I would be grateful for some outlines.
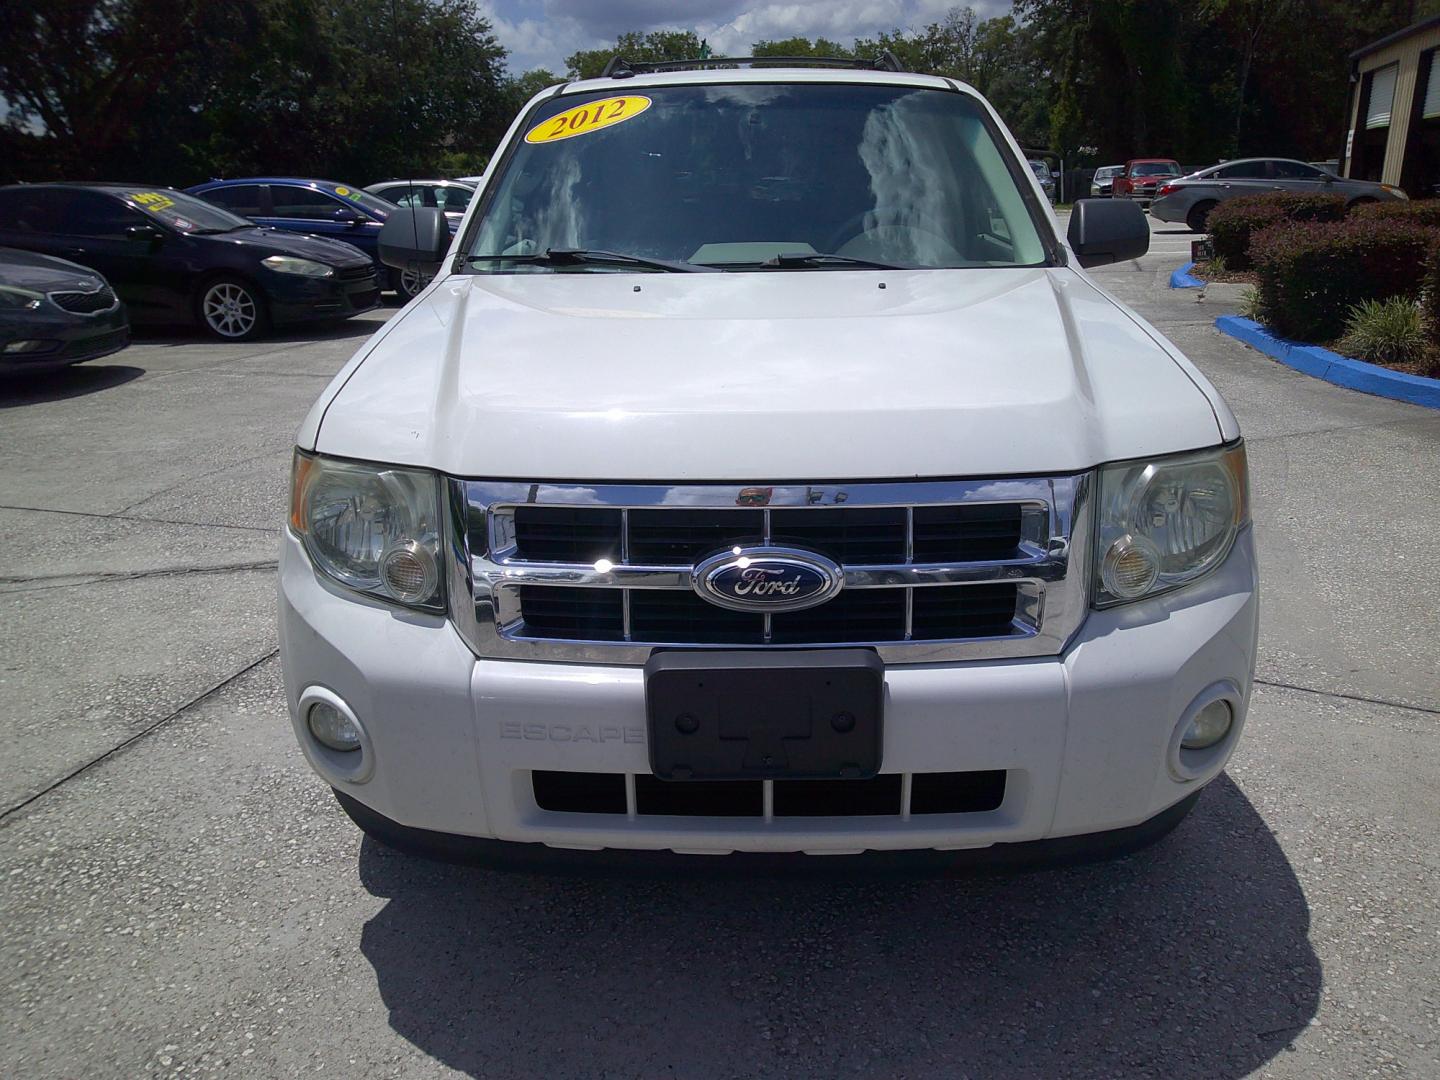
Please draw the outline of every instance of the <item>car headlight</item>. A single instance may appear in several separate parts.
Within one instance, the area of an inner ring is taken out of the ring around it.
[[[1248,520],[1248,476],[1243,442],[1224,448],[1151,460],[1116,463],[1100,469],[1095,605],[1101,607],[1132,601],[1188,584],[1218,566],[1228,554],[1239,530]]]
[[[321,263],[298,257],[279,255],[272,255],[261,260],[262,265],[276,272],[318,278],[334,276],[334,269]]]
[[[0,309],[15,310],[33,310],[38,308],[45,298],[43,293],[15,286],[0,285]]]
[[[294,457],[290,527],[302,540],[315,566],[350,589],[409,607],[434,611],[444,611],[440,558],[440,521],[439,480],[435,474],[421,470],[335,460],[297,450]]]

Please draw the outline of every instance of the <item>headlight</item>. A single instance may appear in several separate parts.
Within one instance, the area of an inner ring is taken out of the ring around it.
[[[17,310],[33,310],[39,307],[44,298],[43,294],[39,292],[14,286],[0,285],[0,309]]]
[[[351,589],[410,607],[443,612],[445,606],[441,589],[439,483],[433,472],[328,459],[298,451],[294,457],[290,527],[303,541],[312,560],[323,572]]]
[[[334,272],[333,268],[311,260],[297,257],[281,255],[272,255],[261,260],[262,265],[276,272],[321,278],[333,276]]]
[[[1230,447],[1148,461],[1125,462],[1103,467],[1100,472],[1095,606],[1104,607],[1160,593],[1190,583],[1220,564],[1228,554],[1239,529],[1248,519],[1248,478],[1243,442]]]

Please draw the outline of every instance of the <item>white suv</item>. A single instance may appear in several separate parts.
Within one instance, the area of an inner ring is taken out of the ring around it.
[[[1257,588],[1243,446],[1235,419],[1212,385],[1163,337],[1095,284],[1080,267],[1142,255],[1149,230],[1128,201],[1079,202],[1064,238],[1017,143],[974,90],[943,78],[874,70],[741,67],[615,74],[542,92],[513,124],[452,242],[440,210],[397,211],[382,233],[382,257],[435,280],[357,352],[318,401],[299,433],[280,574],[281,640],[289,705],[304,754],[365,831],[400,847],[509,849],[492,841],[700,853],[992,848],[991,853],[1132,845],[1172,828],[1229,758],[1243,727],[1255,659]]]

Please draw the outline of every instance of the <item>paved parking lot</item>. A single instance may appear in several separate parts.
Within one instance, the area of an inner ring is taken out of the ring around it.
[[[390,308],[324,333],[238,346],[152,336],[112,359],[25,384],[0,384],[1,707],[6,766],[0,773],[0,1057],[6,1077],[237,1075],[656,1077],[840,1075],[1011,1077],[1422,1077],[1440,1074],[1440,626],[1434,520],[1440,495],[1440,414],[1352,393],[1292,373],[1214,332],[1234,298],[1165,290],[1167,272],[1184,260],[1190,235],[1160,224],[1151,257],[1097,275],[1188,352],[1232,402],[1248,437],[1264,589],[1260,683],[1238,758],[1171,839],[1131,859],[1082,868],[962,879],[573,877],[430,865],[363,842],[305,766],[288,730],[275,651],[273,568],[294,429],[327,380]]]

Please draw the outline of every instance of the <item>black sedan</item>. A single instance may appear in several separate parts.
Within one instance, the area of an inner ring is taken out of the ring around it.
[[[68,365],[105,356],[125,348],[129,341],[129,326],[125,308],[103,277],[76,263],[20,250],[0,247],[0,373]]]
[[[236,341],[260,337],[270,326],[343,318],[378,307],[381,297],[374,264],[366,254],[343,242],[262,228],[219,207],[172,189],[124,185],[35,184],[0,187],[0,244],[73,260],[102,274],[112,283],[136,324],[194,323],[220,339]]]

